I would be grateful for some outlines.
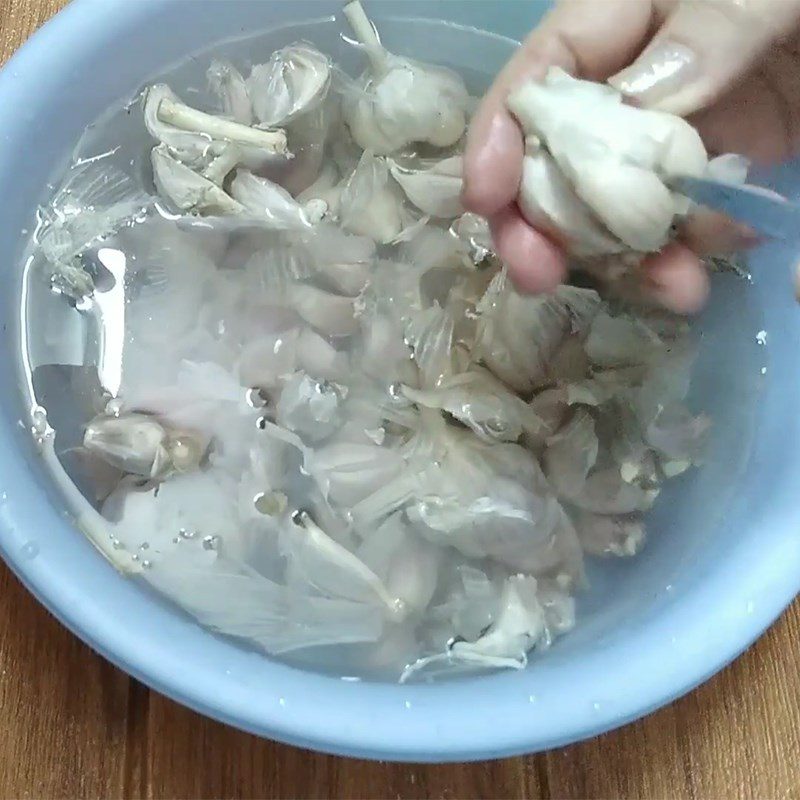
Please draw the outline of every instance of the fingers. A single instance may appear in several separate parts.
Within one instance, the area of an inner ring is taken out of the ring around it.
[[[785,160],[793,153],[800,134],[800,59],[781,47],[773,47],[767,56],[759,62],[759,67],[729,89],[718,102],[690,117],[690,121],[700,132],[708,148],[713,151],[742,153],[757,163],[768,164]]]
[[[526,293],[536,293],[552,291],[566,279],[567,272],[566,257],[561,249],[527,224],[514,206],[509,206],[493,217],[490,221],[492,236],[498,253],[507,265],[509,277],[519,291]]]
[[[699,255],[721,255],[751,248],[759,243],[759,236],[748,226],[736,222],[722,214],[705,209],[701,209],[686,220],[680,230],[680,241]]]
[[[657,254],[650,257],[644,262],[645,276],[644,289],[651,298],[667,309],[680,314],[693,314],[701,310],[707,299],[709,291],[709,281],[708,276],[698,257],[692,250],[681,244],[673,243]]]
[[[666,20],[650,44],[631,66],[614,75],[609,82],[625,94],[647,107],[685,115],[707,106],[719,97],[737,77],[744,73],[775,39],[794,27],[800,14],[800,0],[683,0],[677,3],[672,0],[659,0],[660,7],[669,9]]]
[[[521,178],[523,151],[523,136],[518,126],[505,108],[505,100],[510,89],[526,78],[542,78],[549,67],[556,66],[584,77],[602,79],[630,61],[640,48],[651,21],[651,0],[603,0],[565,0],[551,12],[520,48],[500,74],[483,100],[471,124],[465,152],[463,201],[466,208],[484,216],[491,216],[514,201]]]

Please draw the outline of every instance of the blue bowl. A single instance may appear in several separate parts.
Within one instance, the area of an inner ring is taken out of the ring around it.
[[[592,587],[580,600],[578,628],[523,671],[428,685],[402,686],[371,682],[350,682],[280,664],[206,631],[146,589],[119,576],[71,523],[63,500],[28,433],[29,410],[20,377],[19,262],[34,209],[86,126],[115,101],[135,93],[151,74],[219,40],[336,12],[338,4],[326,2],[208,0],[191,6],[182,0],[76,0],[31,40],[0,74],[0,181],[4,202],[0,220],[2,341],[0,363],[0,549],[5,560],[46,607],[93,648],[149,686],[205,714],[266,737],[331,753],[392,760],[447,761],[500,757],[561,746],[629,722],[678,697],[720,669],[764,631],[800,589],[800,380],[800,319],[791,292],[792,247],[770,246],[753,258],[754,283],[717,280],[712,307],[699,323],[705,338],[695,383],[697,398],[716,418],[716,430],[708,467],[671,486],[653,516],[651,542],[638,559],[591,568]],[[495,72],[546,6],[514,1],[485,3],[410,0],[376,4],[387,44],[395,49],[483,73]],[[797,169],[787,167],[772,177],[776,186],[794,196],[799,185]],[[435,18],[452,22],[391,22],[391,16]],[[756,344],[756,332],[763,327],[769,332],[767,347]]]

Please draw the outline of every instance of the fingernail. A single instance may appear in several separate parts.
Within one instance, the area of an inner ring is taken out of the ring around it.
[[[624,95],[634,98],[645,104],[656,102],[675,92],[695,77],[698,73],[697,59],[694,51],[682,44],[670,41],[659,41],[645,51],[634,64],[613,76],[608,82]]]

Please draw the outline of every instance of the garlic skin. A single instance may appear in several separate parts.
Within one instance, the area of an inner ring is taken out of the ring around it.
[[[238,70],[229,62],[218,60],[213,60],[207,72],[207,79],[211,90],[220,99],[224,115],[241,124],[249,126],[253,123],[253,109],[246,81]]]
[[[308,229],[322,218],[327,207],[317,201],[311,201],[305,206],[301,205],[282,187],[264,178],[257,176],[246,170],[238,170],[230,186],[231,195],[242,207],[247,212],[263,221],[264,225],[274,230],[299,230]]]
[[[389,168],[385,160],[376,156],[371,151],[365,151],[356,168],[346,181],[339,196],[338,215],[343,228],[348,232],[369,237],[379,243],[384,244],[391,242],[399,235],[404,226],[404,219],[402,203],[398,187],[390,178]]]
[[[175,153],[180,160],[190,164],[202,163],[209,146],[209,140],[230,142],[255,151],[265,157],[285,156],[288,152],[285,132],[279,130],[271,131],[253,127],[212,115],[195,109],[181,102],[168,86],[156,83],[147,90],[144,103],[144,120],[149,133]]]
[[[506,102],[527,136],[519,205],[528,221],[560,238],[575,255],[594,256],[628,251],[645,252],[657,251],[666,244],[673,220],[688,210],[686,199],[672,192],[663,181],[673,175],[704,175],[708,168],[708,157],[699,135],[687,122],[673,115],[625,106],[620,93],[608,86],[574,79],[559,69],[551,67],[542,83],[528,82],[511,93]]]
[[[241,214],[246,210],[244,206],[235,200],[216,184],[172,157],[164,144],[152,149],[151,156],[155,186],[160,195],[169,199],[175,207],[182,211],[193,213],[214,215]]]
[[[268,127],[284,126],[295,120],[298,116],[314,109],[323,101],[329,89],[331,77],[331,66],[329,58],[306,43],[298,43],[274,52],[268,63],[253,66],[246,84],[254,115],[260,125]]]
[[[166,478],[173,472],[186,472],[198,467],[204,451],[196,438],[188,434],[171,433],[155,417],[136,413],[127,413],[118,417],[98,416],[87,425],[83,444],[87,451],[98,456],[108,463],[123,472],[155,480]]]
[[[393,153],[412,143],[423,142],[439,147],[449,147],[460,139],[465,130],[470,97],[461,78],[448,70],[397,56],[385,50],[358,0],[344,6],[344,13],[370,61],[370,68],[360,80],[360,85],[344,103],[344,115],[354,139],[361,147],[382,155]]]
[[[464,213],[460,197],[463,183],[462,176],[463,160],[461,156],[454,156],[435,163],[426,169],[424,165],[419,169],[407,168],[392,160],[387,161],[392,176],[402,188],[407,198],[426,215],[439,218],[452,219]]]

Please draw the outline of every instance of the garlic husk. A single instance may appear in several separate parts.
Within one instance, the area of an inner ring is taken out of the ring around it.
[[[460,198],[462,186],[462,156],[455,156],[435,163],[431,167],[419,169],[407,168],[394,161],[388,161],[391,174],[401,187],[409,200],[426,215],[439,218],[452,219],[464,213]]]
[[[176,153],[179,159],[193,164],[203,159],[210,141],[227,141],[254,150],[266,157],[285,156],[288,152],[285,132],[264,130],[202,112],[181,102],[167,85],[157,83],[147,90],[144,103],[144,115],[146,127],[151,135]]]
[[[144,214],[153,201],[129,176],[112,166],[101,161],[97,164],[89,163],[72,167],[64,183],[47,206],[41,207],[38,211],[41,223],[34,237],[47,263],[48,278],[53,289],[77,301],[84,301],[95,291],[94,280],[81,263],[79,257],[92,246]]]
[[[223,114],[238,123],[249,126],[253,123],[253,109],[246,82],[242,75],[231,63],[217,59],[212,62],[207,72],[208,83],[213,93],[217,95],[221,103]]]
[[[593,419],[587,411],[578,408],[570,421],[548,440],[544,460],[545,473],[560,497],[570,499],[582,495],[589,473],[597,461],[599,446]]]
[[[118,417],[104,416],[95,417],[87,426],[83,442],[86,449],[123,472],[151,479],[163,479],[173,471],[185,472],[198,467],[205,448],[195,435],[187,433],[170,432],[155,418],[144,414],[128,413]]]
[[[339,427],[341,414],[339,393],[333,385],[327,382],[320,382],[301,372],[296,372],[283,386],[276,407],[276,421],[284,427],[296,432],[309,441],[318,441],[329,435]]]
[[[312,110],[324,100],[330,86],[331,65],[327,56],[306,43],[297,43],[274,52],[268,63],[254,66],[247,81],[247,87],[255,116],[260,124],[267,127],[283,126],[294,120],[300,115]]]
[[[355,169],[346,181],[340,194],[338,214],[343,228],[349,232],[370,237],[379,243],[385,244],[394,240],[403,228],[402,200],[397,187],[390,178],[388,165],[385,160],[376,156],[369,151],[365,151]]]
[[[245,207],[234,199],[215,183],[199,174],[171,156],[169,151],[163,144],[152,149],[151,158],[155,186],[160,195],[167,198],[178,210],[200,214],[240,214],[246,211]]]
[[[275,230],[301,230],[309,228],[321,219],[325,209],[317,205],[304,206],[299,203],[281,186],[246,170],[238,170],[230,186],[231,195],[249,213],[264,221],[265,225]]]
[[[497,600],[497,612],[495,618],[482,635],[473,641],[458,640],[449,645],[445,652],[422,658],[407,667],[401,675],[401,684],[421,672],[430,673],[433,666],[440,672],[455,673],[472,670],[482,670],[502,668],[522,669],[526,666],[528,652],[540,642],[549,643],[549,638],[544,610],[537,598],[537,582],[535,578],[515,574],[507,579]]]

